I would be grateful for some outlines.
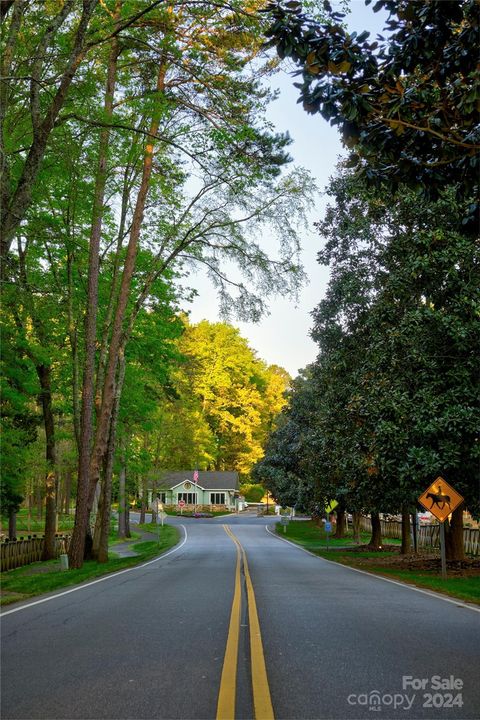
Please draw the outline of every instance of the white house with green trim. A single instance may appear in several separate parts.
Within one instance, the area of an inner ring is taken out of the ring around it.
[[[203,508],[212,510],[223,509],[234,511],[238,508],[239,494],[239,477],[237,472],[204,471],[198,471],[198,481],[194,482],[194,471],[177,471],[175,472],[161,472],[150,478],[148,496],[149,504],[156,497],[167,506],[179,507],[179,502],[183,501],[187,510]]]

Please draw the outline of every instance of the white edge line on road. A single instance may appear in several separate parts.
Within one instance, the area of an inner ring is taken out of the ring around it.
[[[279,536],[275,533],[271,532],[268,525],[264,526],[268,533],[277,539],[282,541],[318,559],[367,576],[373,578],[399,586],[446,602],[476,612],[480,612],[480,608],[467,604],[461,600],[456,600],[437,593],[424,590],[409,584],[387,578],[383,576],[372,573],[355,568],[321,557],[297,544]]]
[[[184,532],[184,536],[183,541],[172,549],[152,560],[142,564],[106,575],[93,581],[76,586],[70,589],[24,605],[5,611],[0,614],[0,618],[20,611],[58,598],[74,592],[82,590],[96,584],[107,580],[114,579],[123,574],[128,573],[143,568],[160,561],[182,548],[187,541],[188,535],[186,528],[183,524],[181,526]]]

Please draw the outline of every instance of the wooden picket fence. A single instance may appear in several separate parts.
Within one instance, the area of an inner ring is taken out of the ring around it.
[[[433,525],[421,525],[418,530],[417,537],[418,547],[429,548],[439,548],[440,544],[440,527],[437,523]],[[463,528],[464,540],[464,549],[467,554],[476,556],[480,554],[480,529]],[[382,537],[401,539],[402,524],[398,521],[394,521],[380,520],[381,525]],[[361,529],[367,532],[371,532],[371,522],[370,518],[362,517],[360,523]]]
[[[0,569],[2,572],[33,563],[42,559],[44,547],[44,537],[31,536],[26,538],[21,537],[16,540],[5,540],[0,543]],[[56,534],[55,558],[67,552],[70,541],[70,535]]]
[[[480,555],[480,529],[464,528],[464,544],[465,552],[471,555],[477,556]]]

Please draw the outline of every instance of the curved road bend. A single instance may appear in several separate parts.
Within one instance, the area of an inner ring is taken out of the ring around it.
[[[314,720],[380,718],[477,720],[480,715],[480,612],[323,561],[266,533],[266,525],[275,521],[244,515],[227,519],[170,521],[186,525],[188,541],[173,553],[141,567],[44,602],[7,607],[2,615],[2,719],[101,719],[226,720],[232,701],[236,718],[261,720]],[[252,691],[251,662],[254,661],[256,684]]]

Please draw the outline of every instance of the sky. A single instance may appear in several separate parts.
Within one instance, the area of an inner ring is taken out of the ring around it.
[[[312,324],[311,312],[323,297],[328,283],[328,269],[319,265],[315,258],[322,245],[322,239],[314,230],[313,223],[322,218],[328,199],[319,191],[314,209],[309,214],[308,221],[309,229],[301,232],[302,253],[301,260],[308,277],[308,282],[299,293],[298,301],[281,297],[272,297],[269,303],[269,315],[257,323],[232,321],[249,343],[250,347],[269,365],[276,364],[286,369],[294,378],[299,370],[315,360],[318,348],[309,335]],[[279,98],[269,106],[268,117],[279,132],[289,132],[293,142],[289,149],[295,165],[302,166],[310,171],[321,192],[334,172],[339,157],[345,155],[337,128],[333,128],[318,115],[308,115],[297,102],[298,90],[292,86],[295,80],[289,75],[286,68],[277,75],[272,86],[280,89]],[[190,306],[190,317],[193,324],[205,319],[211,322],[220,321],[218,300],[214,288],[200,270],[189,278],[189,284],[196,288],[198,295]],[[385,15],[373,12],[372,7],[365,7],[364,0],[350,0],[351,11],[346,20],[350,31],[371,31],[371,39],[383,30]]]

